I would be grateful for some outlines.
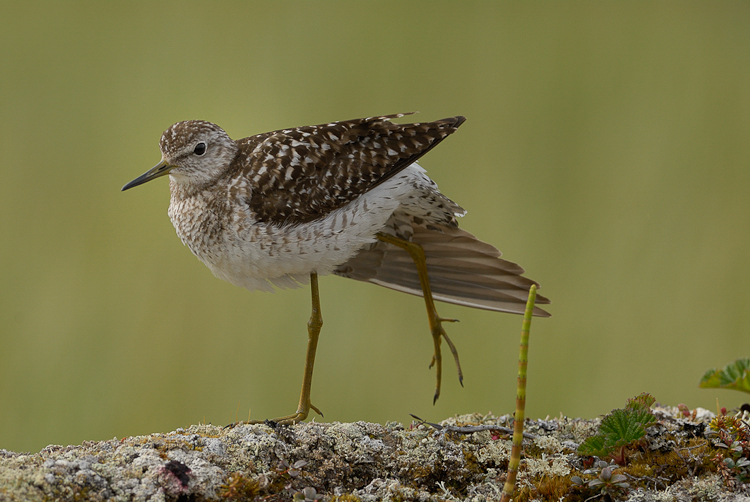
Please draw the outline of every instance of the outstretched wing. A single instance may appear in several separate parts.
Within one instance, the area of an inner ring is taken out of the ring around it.
[[[397,114],[280,130],[239,140],[240,149],[247,151],[245,159],[240,158],[241,175],[247,177],[255,187],[247,202],[259,221],[280,224],[296,224],[315,220],[346,204],[410,165],[458,128],[466,119],[459,116],[426,123],[398,124],[389,121],[407,114]]]
[[[478,239],[473,235],[454,226],[438,224],[423,225],[414,224],[410,229],[408,240],[421,245],[425,253],[432,294],[435,299],[449,303],[487,310],[523,314],[530,286],[536,282],[522,276],[524,269],[516,264],[502,259],[500,251],[493,246]],[[419,296],[423,294],[416,267],[410,255],[405,250],[385,242],[379,241],[364,248],[333,272],[337,275],[371,283]],[[535,306],[534,315],[544,317],[551,315],[544,310]],[[538,294],[536,304],[550,304],[550,300]]]

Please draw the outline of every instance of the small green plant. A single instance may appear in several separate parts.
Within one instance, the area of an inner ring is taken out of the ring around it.
[[[571,477],[572,484],[582,488],[585,487],[599,491],[599,495],[594,496],[597,497],[603,495],[617,496],[625,492],[629,487],[626,476],[621,474],[614,474],[613,472],[617,467],[613,465],[611,466],[605,461],[599,460],[591,468],[583,473],[596,475],[597,471],[599,475],[587,481],[578,476]],[[594,497],[590,497],[588,500]]]
[[[744,359],[739,359],[729,364],[720,370],[712,369],[708,370],[700,380],[699,387],[704,388],[721,388],[738,390],[750,393],[750,359],[746,358]]]
[[[731,487],[741,484],[750,483],[750,425],[738,416],[717,416],[710,422],[708,435],[714,447],[720,449],[713,459],[726,483]]]
[[[318,494],[316,489],[312,487],[306,487],[300,492],[296,492],[293,497],[293,501],[298,502],[314,502],[322,499],[325,495]]]
[[[507,477],[501,495],[500,502],[511,502],[521,457],[525,411],[527,370],[530,329],[535,302],[537,287],[533,283],[530,288],[522,325],[517,383],[516,410],[514,416],[514,430]]]
[[[626,447],[642,439],[646,433],[646,428],[657,421],[650,409],[655,400],[649,393],[643,393],[636,397],[629,399],[624,409],[616,409],[603,418],[597,434],[585,440],[578,448],[578,452],[583,455],[613,458],[619,464],[623,466],[626,462]]]

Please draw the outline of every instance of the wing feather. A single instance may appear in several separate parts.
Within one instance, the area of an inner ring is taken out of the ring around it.
[[[524,269],[516,264],[500,258],[501,254],[495,247],[456,227],[444,225],[414,226],[411,241],[420,244],[424,249],[431,289],[435,300],[488,310],[523,314],[529,288],[535,282],[522,276]],[[384,242],[378,242],[362,250],[334,272],[339,275],[419,296],[423,295],[416,267],[410,255],[405,250]],[[533,315],[547,317],[549,313],[536,306]],[[548,299],[538,294],[536,304],[549,304]]]
[[[397,114],[279,130],[238,141],[241,150],[238,163],[242,170],[234,174],[251,180],[254,189],[247,202],[259,222],[268,222],[282,224],[297,224],[316,220],[343,206],[412,164],[452,133],[466,120],[460,116],[425,123],[397,124],[390,121],[405,114]]]

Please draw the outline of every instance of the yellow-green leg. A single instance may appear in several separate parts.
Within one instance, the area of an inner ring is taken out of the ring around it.
[[[310,408],[323,417],[319,409],[312,405],[310,396],[314,363],[319,335],[323,322],[321,314],[317,273],[313,272],[310,276],[310,280],[312,296],[312,311],[311,316],[308,322],[308,340],[303,380],[301,393],[297,411],[293,414],[272,419],[272,421],[282,425],[289,425],[297,423],[307,418]],[[254,424],[262,423],[265,421],[249,421],[245,423]]]
[[[408,252],[415,264],[418,273],[427,311],[430,328],[434,344],[434,354],[430,366],[436,365],[436,388],[433,403],[437,400],[440,394],[442,371],[441,338],[445,339],[453,355],[457,368],[459,381],[462,385],[463,377],[457,350],[442,326],[442,322],[456,322],[456,319],[441,318],[437,313],[431,291],[426,262],[426,256],[421,245],[384,233],[378,233],[377,237],[382,241],[396,246]]]

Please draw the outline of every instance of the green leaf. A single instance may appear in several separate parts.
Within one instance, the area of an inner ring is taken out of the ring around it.
[[[656,421],[656,417],[652,414],[648,408],[649,399],[645,399],[640,402],[647,407],[643,409],[638,405],[634,408],[616,409],[602,419],[597,435],[586,439],[578,448],[578,452],[583,455],[598,456],[603,457],[611,454],[616,449],[638,440],[645,436],[647,427]],[[628,402],[638,400],[644,394]]]
[[[628,444],[634,441],[641,439],[645,434],[645,430],[646,426],[656,421],[656,417],[647,410],[616,409],[602,420],[600,427],[600,433],[607,437],[607,444],[611,444],[613,448]]]
[[[602,457],[607,455],[610,453],[609,448],[605,446],[606,438],[601,435],[596,435],[585,439],[578,448],[578,452],[583,455],[594,456],[598,456]]]
[[[634,398],[629,398],[625,407],[626,409],[639,410],[649,410],[656,400],[651,394],[644,392]]]
[[[750,393],[750,359],[739,359],[729,364],[720,370],[711,369],[706,372],[701,379],[699,387],[704,388],[721,388],[738,390]]]

